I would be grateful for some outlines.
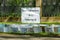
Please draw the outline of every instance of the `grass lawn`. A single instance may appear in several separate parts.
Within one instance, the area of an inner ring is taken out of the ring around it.
[[[0,22],[0,24],[27,24],[29,23],[25,23],[17,22]],[[42,22],[40,23],[34,23],[37,24],[60,24],[59,22]],[[30,22],[30,24],[31,24],[31,23]]]
[[[60,22],[41,22],[41,24],[60,24]]]
[[[0,24],[23,24],[20,22],[0,22]]]

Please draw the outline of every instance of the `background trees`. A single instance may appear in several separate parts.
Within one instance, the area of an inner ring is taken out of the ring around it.
[[[42,16],[47,17],[60,16],[60,0],[43,0],[42,8],[43,6],[42,10],[43,8],[42,12],[43,12]]]
[[[13,16],[14,17],[19,16],[20,18],[21,12],[21,7],[35,7],[35,3],[34,5],[35,1],[36,0],[0,0],[0,14],[1,18],[3,15],[3,17],[8,16]]]

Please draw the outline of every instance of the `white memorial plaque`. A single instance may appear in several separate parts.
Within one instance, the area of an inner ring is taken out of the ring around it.
[[[34,7],[36,8],[21,8],[21,22],[24,23],[40,23],[40,8],[38,7]]]

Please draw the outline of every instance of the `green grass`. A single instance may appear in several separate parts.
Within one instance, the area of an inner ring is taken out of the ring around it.
[[[60,22],[41,22],[41,24],[60,24]]]
[[[16,22],[0,22],[0,24],[28,24],[28,23]],[[43,22],[39,23],[33,23],[36,24],[49,24],[47,25],[54,24],[60,24],[60,22]],[[29,24],[31,24],[30,22]]]
[[[23,24],[20,22],[0,22],[0,24]]]

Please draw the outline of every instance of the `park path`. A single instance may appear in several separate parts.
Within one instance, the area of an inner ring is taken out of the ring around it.
[[[0,40],[60,40],[60,38],[58,37],[35,37],[27,35],[18,35],[6,34],[0,34]]]

